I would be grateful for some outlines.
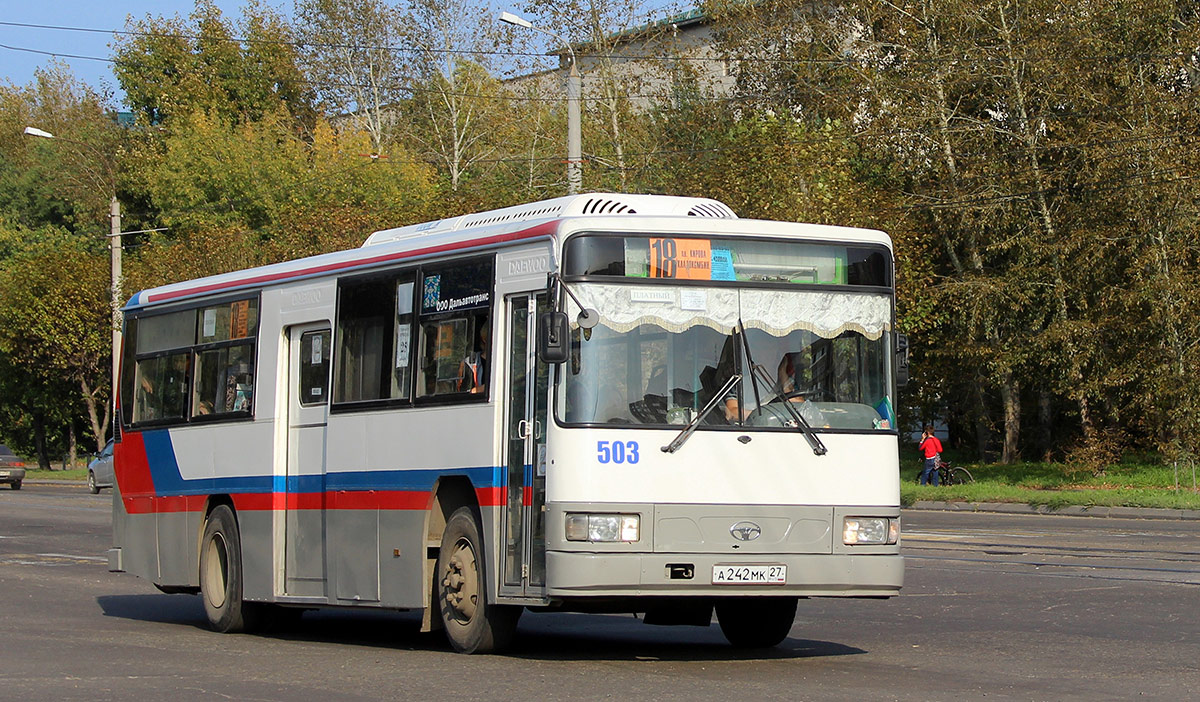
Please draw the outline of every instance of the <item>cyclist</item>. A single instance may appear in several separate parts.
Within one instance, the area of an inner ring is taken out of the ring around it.
[[[932,425],[926,425],[924,429],[919,447],[924,463],[919,480],[920,485],[931,484],[935,486],[939,485],[938,467],[942,448],[940,441],[934,434],[934,429]]]

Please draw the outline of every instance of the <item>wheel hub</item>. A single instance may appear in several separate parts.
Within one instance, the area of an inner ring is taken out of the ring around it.
[[[469,622],[475,614],[478,606],[478,569],[475,555],[470,543],[459,540],[447,561],[442,583],[445,600],[455,620],[465,623]]]

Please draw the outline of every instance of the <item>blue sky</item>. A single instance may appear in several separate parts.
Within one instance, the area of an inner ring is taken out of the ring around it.
[[[195,7],[194,0],[0,0],[0,82],[26,86],[33,80],[35,70],[57,59],[68,66],[75,76],[97,89],[111,91],[118,106],[122,97],[111,69],[113,31],[125,29],[127,17],[142,19],[148,16],[188,16]],[[230,19],[238,19],[248,0],[214,0],[214,4]],[[695,3],[672,0],[641,0],[643,10],[654,11],[672,5],[691,5]],[[293,0],[261,0],[263,4],[290,16],[294,6]]]
[[[117,92],[116,81],[108,61],[66,57],[70,55],[107,59],[111,57],[112,34],[37,28],[0,24],[0,81],[20,85],[29,84],[33,79],[35,69],[49,64],[54,58],[42,52],[59,55],[76,76],[97,89],[107,88]],[[140,19],[148,15],[161,16],[188,16],[194,7],[194,0],[44,0],[0,0],[0,23],[27,24],[88,29],[119,30],[124,28],[128,15]],[[227,17],[239,18],[246,0],[216,0],[216,4]],[[290,0],[264,2],[264,4],[289,13],[293,5]]]

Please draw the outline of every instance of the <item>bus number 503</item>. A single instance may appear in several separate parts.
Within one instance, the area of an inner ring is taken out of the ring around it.
[[[632,464],[638,463],[639,457],[639,447],[636,441],[623,442],[619,441],[597,441],[598,462],[602,464],[614,463],[619,464],[625,463]]]

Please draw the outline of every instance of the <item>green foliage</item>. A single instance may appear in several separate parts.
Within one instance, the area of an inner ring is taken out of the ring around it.
[[[200,111],[228,121],[260,119],[282,105],[296,125],[308,125],[314,116],[311,89],[300,70],[290,25],[266,6],[254,2],[245,9],[240,24],[229,23],[211,0],[198,0],[190,19],[153,17],[131,22],[129,28],[134,34],[123,35],[116,41],[114,70],[130,107],[140,114],[146,125],[159,125]]]
[[[975,479],[974,483],[950,486],[921,486],[916,483],[920,468],[917,460],[903,460],[901,472],[902,505],[924,500],[993,503],[1019,503],[1058,509],[1068,506],[1116,506],[1182,509],[1200,509],[1200,492],[1193,488],[1192,477],[1188,467],[1183,465],[1176,474],[1175,467],[1163,464],[1164,456],[1145,454],[1129,457],[1124,461],[1107,465],[1099,474],[1075,471],[1067,463],[1019,462],[1006,465],[995,464],[955,463],[967,468]]]
[[[909,415],[946,418],[956,439],[978,453],[1012,461],[1026,454],[1105,453],[1105,440],[1119,430],[1141,445],[1196,451],[1200,396],[1200,349],[1186,341],[1183,329],[1194,328],[1200,286],[1196,285],[1197,201],[1184,176],[1195,169],[1196,153],[1186,140],[1196,127],[1195,76],[1189,47],[1198,39],[1196,19],[1173,4],[1022,2],[943,3],[860,0],[819,7],[795,0],[770,3],[713,2],[723,52],[737,64],[738,94],[746,110],[854,125],[852,140],[870,163],[890,163],[892,197],[880,211],[864,200],[865,218],[895,223],[900,321],[913,340],[913,383],[904,400]]]
[[[285,115],[272,114],[258,121],[230,124],[210,115],[195,114],[175,122],[157,146],[162,154],[147,157],[147,191],[163,222],[172,229],[171,241],[188,234],[252,233],[260,244],[279,239],[289,242],[281,253],[312,253],[359,244],[371,226],[394,226],[395,222],[411,221],[423,214],[434,191],[427,168],[413,163],[399,147],[386,165],[370,160],[370,146],[364,134],[351,132],[340,134],[319,120],[310,139],[302,139],[292,130]],[[321,216],[324,241],[299,241],[314,216]]]

